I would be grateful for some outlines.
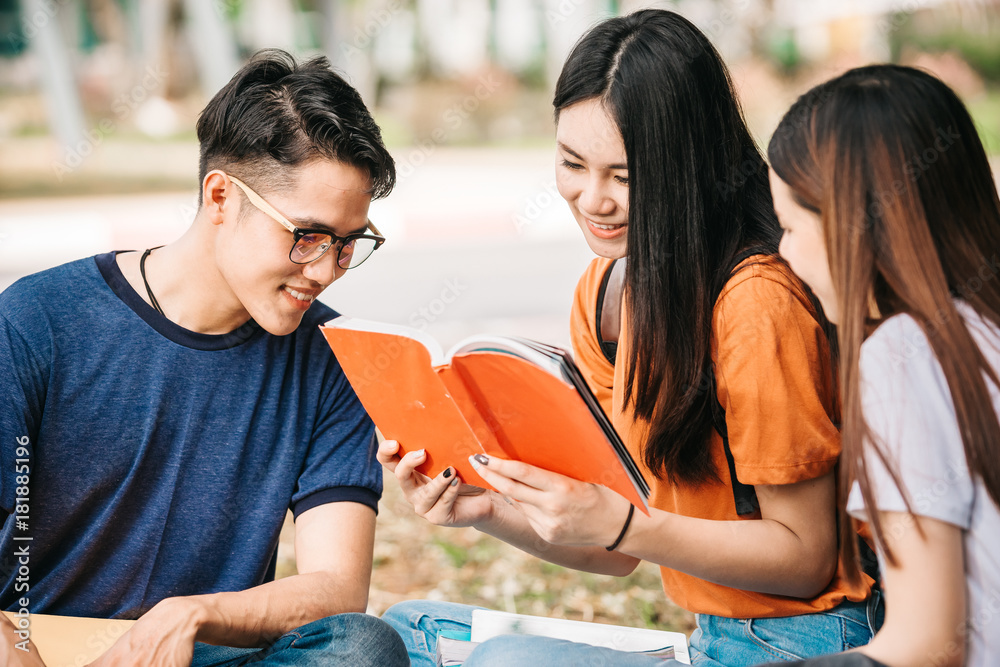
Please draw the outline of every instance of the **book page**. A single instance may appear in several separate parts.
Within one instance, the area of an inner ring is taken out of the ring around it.
[[[343,315],[325,323],[322,328],[339,329],[346,329],[398,336],[412,339],[417,342],[427,350],[432,366],[439,366],[447,363],[447,359],[439,343],[431,336],[422,330],[402,325],[368,320]]]
[[[545,370],[555,377],[563,380],[568,384],[572,384],[571,378],[567,376],[565,370],[557,357],[539,350],[533,342],[510,337],[477,335],[465,339],[454,346],[446,355],[450,359],[462,355],[479,352],[493,352],[511,355],[525,360]]]
[[[437,640],[436,659],[438,667],[460,667],[478,645],[469,639],[468,633],[449,631],[440,631]]]
[[[492,352],[471,352],[452,357],[451,367],[463,380],[473,405],[496,437],[495,443],[481,442],[487,454],[520,461],[579,480],[604,485],[626,498],[644,513],[648,513],[646,498],[623,466],[619,454],[576,387],[525,360],[505,354]]]
[[[508,634],[518,634],[549,637],[622,651],[645,653],[665,658],[672,657],[682,663],[690,664],[686,635],[682,633],[541,617],[490,610],[475,609],[473,615],[471,640],[480,643],[497,636]]]

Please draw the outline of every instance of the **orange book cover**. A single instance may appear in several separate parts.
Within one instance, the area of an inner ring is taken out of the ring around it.
[[[647,513],[648,485],[567,353],[557,348],[522,339],[494,336],[478,336],[466,339],[445,355],[434,339],[417,329],[341,316],[320,328],[361,402],[385,438],[398,441],[403,452],[426,449],[428,459],[417,470],[433,477],[451,465],[465,483],[488,487],[468,462],[468,456],[478,453],[517,460],[580,480],[608,486]]]

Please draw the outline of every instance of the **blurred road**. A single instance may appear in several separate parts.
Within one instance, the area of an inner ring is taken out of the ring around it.
[[[321,300],[346,314],[424,328],[446,348],[473,332],[523,335],[568,347],[568,314],[576,280],[592,256],[554,184],[553,153],[549,150],[519,150],[451,149],[424,147],[397,153],[400,181],[390,198],[372,204],[371,218],[389,240],[363,267],[349,273],[327,290]],[[194,190],[187,193],[0,201],[0,290],[25,274],[112,249],[140,249],[173,241],[186,229],[195,212]]]
[[[320,299],[345,314],[424,328],[446,349],[463,337],[476,333],[521,335],[568,347],[568,317],[575,282],[593,256],[554,185],[554,151],[547,149],[450,149],[426,145],[397,152],[399,184],[388,199],[372,203],[371,218],[389,240],[365,265],[336,282]],[[185,193],[0,201],[0,290],[25,274],[112,249],[140,249],[170,242],[182,234],[195,214],[195,191]]]

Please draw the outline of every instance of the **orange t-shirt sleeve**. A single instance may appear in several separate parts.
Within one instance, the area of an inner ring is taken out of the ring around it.
[[[719,400],[723,408],[738,480],[745,484],[789,484],[822,476],[833,468],[841,450],[839,433],[833,421],[836,408],[829,347],[804,293],[780,267],[773,264],[746,267],[746,279],[732,281],[719,300],[714,315],[716,372]]]
[[[570,331],[575,360],[588,385],[609,418],[612,413],[612,394],[615,370],[613,366],[604,355],[597,338],[597,300],[604,275],[611,265],[611,260],[598,258],[592,261],[578,283],[571,312]]]

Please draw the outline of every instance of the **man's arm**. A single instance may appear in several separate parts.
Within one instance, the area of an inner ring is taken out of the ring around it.
[[[220,645],[250,647],[267,645],[286,632],[321,618],[344,612],[364,612],[367,607],[374,544],[375,514],[371,508],[357,503],[337,502],[319,506],[302,513],[295,522],[295,551],[298,574],[238,593],[220,593],[192,598],[202,610],[202,619],[197,636],[198,641]]]
[[[140,619],[97,664],[101,667],[140,664],[154,666],[186,667],[190,664],[194,642],[240,647],[265,647],[290,630],[333,614],[366,611],[373,553],[375,514],[371,507],[351,502],[338,502],[318,506],[302,513],[296,521],[296,560],[299,574],[242,591],[164,599]]]

